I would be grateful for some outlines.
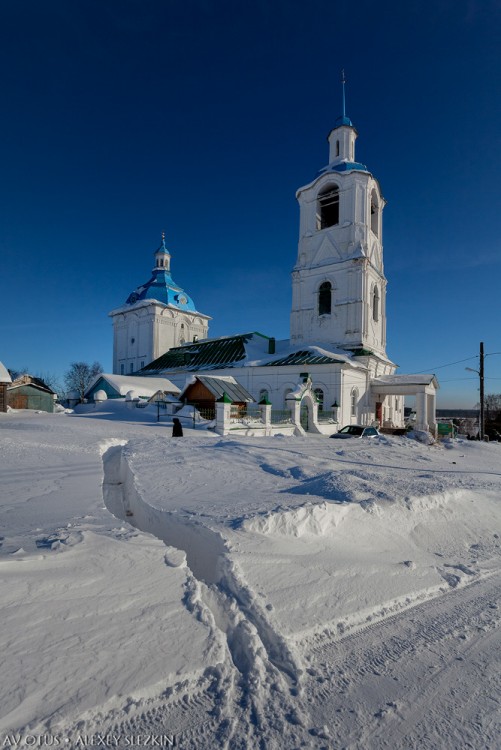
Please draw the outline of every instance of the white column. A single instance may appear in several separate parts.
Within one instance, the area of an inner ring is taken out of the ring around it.
[[[437,428],[436,421],[436,393],[427,393],[427,417],[429,425],[430,432],[436,437]]]
[[[426,431],[428,431],[429,428],[427,416],[427,395],[424,391],[416,393],[416,429]]]
[[[226,435],[230,430],[230,423],[231,403],[221,402],[216,402],[216,426],[215,430],[218,434],[222,435]]]

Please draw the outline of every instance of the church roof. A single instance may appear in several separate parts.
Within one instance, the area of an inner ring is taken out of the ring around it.
[[[155,267],[152,272],[152,277],[144,284],[136,288],[129,296],[126,301],[126,305],[132,305],[148,299],[156,300],[166,305],[172,306],[181,310],[196,312],[195,304],[191,298],[173,279],[170,272],[170,262],[164,264],[162,260],[162,265]],[[165,240],[162,236],[162,242],[155,253],[155,257],[160,257],[165,258],[170,261],[170,255],[165,245]]]
[[[324,353],[317,351],[314,349],[305,349],[291,353],[286,356],[266,363],[265,366],[311,365],[318,364],[346,363],[346,357],[340,358],[330,355],[326,352]]]
[[[196,342],[178,347],[172,348],[142,369],[141,373],[148,374],[152,372],[168,371],[176,369],[188,370],[192,371],[202,369],[216,369],[235,365],[242,362],[247,357],[246,345],[255,340],[255,336],[263,339],[263,345],[267,345],[269,338],[255,332],[245,334],[223,337]]]
[[[275,340],[256,332],[210,339],[173,348],[140,370],[141,375],[179,370],[185,371],[214,370],[231,367],[288,366],[321,365],[343,364],[355,368],[363,367],[354,360],[352,352],[335,348],[331,351],[315,344],[299,346],[282,346],[290,342],[280,342],[282,352],[274,353]]]

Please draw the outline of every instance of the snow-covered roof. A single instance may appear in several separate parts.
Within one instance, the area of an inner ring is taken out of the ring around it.
[[[8,383],[12,382],[11,376],[10,375],[7,369],[3,364],[4,363],[0,362],[0,383]]]
[[[180,397],[181,398],[188,388],[197,380],[203,384],[214,395],[216,399],[220,398],[225,394],[230,398],[232,402],[253,402],[254,398],[233,376],[219,376],[197,375],[192,378],[185,387]]]
[[[392,375],[386,375],[378,377],[371,381],[372,385],[418,385],[430,385],[433,381],[436,388],[439,385],[434,374],[396,374]]]
[[[208,339],[172,348],[144,368],[141,372],[167,372],[176,370],[195,371],[204,371],[232,367],[243,367],[305,365],[322,364],[331,365],[335,363],[344,364],[356,368],[362,368],[366,365],[355,360],[359,350],[353,352],[327,344],[291,344],[289,340],[275,341],[275,352],[269,353],[270,345],[274,340],[258,332]]]
[[[139,397],[150,397],[159,390],[177,395],[181,390],[166,378],[156,377],[140,377],[101,373],[95,379],[85,393],[89,393],[97,384],[101,379],[106,382],[122,396],[126,396],[128,392],[132,390],[136,391]]]

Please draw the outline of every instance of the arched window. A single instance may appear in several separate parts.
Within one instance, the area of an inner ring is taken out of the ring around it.
[[[351,392],[351,416],[356,418],[357,414],[358,392],[358,390],[357,389],[353,389]]]
[[[258,403],[259,403],[264,399],[266,399],[268,402],[269,400],[269,393],[267,389],[261,389],[259,392]]]
[[[380,300],[378,287],[374,286],[372,298],[372,314],[373,320],[377,322],[379,319],[379,300]]]
[[[335,185],[329,185],[323,192],[318,195],[317,204],[317,231],[334,225],[339,224],[339,188]]]
[[[371,205],[370,209],[371,213],[371,229],[373,233],[377,236],[379,236],[379,202],[376,190],[374,188],[371,193]]]
[[[332,286],[330,282],[325,282],[320,285],[318,295],[318,315],[330,315],[332,307]]]
[[[319,413],[323,411],[324,405],[324,393],[322,389],[321,388],[317,388],[313,390],[318,403],[318,411]]]
[[[339,156],[340,154],[340,143],[338,139],[336,142],[336,156]]]

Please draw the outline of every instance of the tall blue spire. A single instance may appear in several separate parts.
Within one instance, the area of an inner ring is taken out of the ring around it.
[[[346,116],[345,86],[346,82],[344,67],[341,72],[342,94],[342,115],[336,119],[336,127],[344,125],[354,127],[349,117]]]

